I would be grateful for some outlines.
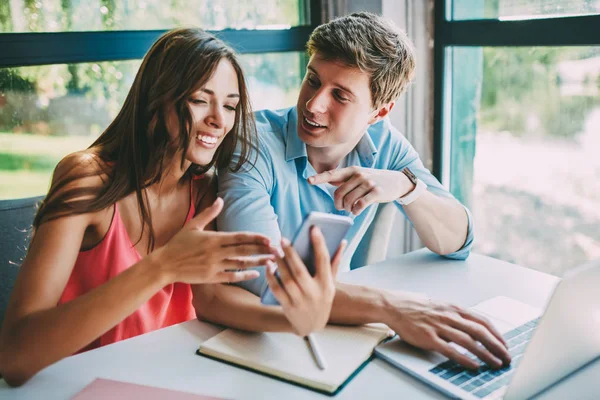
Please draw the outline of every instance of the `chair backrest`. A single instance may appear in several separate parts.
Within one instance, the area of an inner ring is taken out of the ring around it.
[[[350,264],[351,269],[355,269],[367,265],[371,265],[385,260],[387,256],[393,228],[398,211],[396,206],[392,202],[385,204],[380,204],[372,222],[357,248]]]
[[[29,243],[32,223],[37,208],[37,204],[43,199],[43,196],[20,199],[0,200],[0,328],[2,325],[3,319],[19,268],[26,253]]]

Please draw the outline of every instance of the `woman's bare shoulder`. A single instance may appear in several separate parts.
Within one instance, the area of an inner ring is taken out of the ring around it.
[[[91,178],[91,181],[97,181],[98,184],[108,177],[108,164],[101,159],[97,154],[89,150],[83,150],[66,155],[58,164],[55,169],[53,179],[55,181],[67,179],[68,180],[76,180],[86,178]],[[94,182],[85,182],[89,184]]]
[[[88,150],[84,150],[69,154],[62,159],[57,165],[54,171],[49,191],[47,196],[44,202],[55,202],[65,203],[92,200],[96,198],[99,192],[109,179],[110,171],[107,164],[96,154],[92,151]],[[112,216],[112,204],[104,209],[89,213],[83,213],[90,218],[89,222],[93,224],[106,219]]]

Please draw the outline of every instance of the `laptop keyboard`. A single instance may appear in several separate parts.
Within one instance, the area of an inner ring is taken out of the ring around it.
[[[512,361],[509,366],[494,370],[485,365],[476,370],[466,369],[455,362],[450,360],[440,363],[428,371],[472,394],[477,397],[482,398],[494,392],[509,383],[515,368],[519,365],[525,350],[527,344],[531,338],[539,320],[538,318],[516,328],[502,335],[507,342],[509,352],[512,357]],[[473,355],[471,355],[472,360],[477,358]]]

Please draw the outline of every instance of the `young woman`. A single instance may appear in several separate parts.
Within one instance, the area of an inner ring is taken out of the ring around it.
[[[233,51],[221,41],[199,29],[180,29],[166,33],[154,44],[145,57],[120,113],[101,136],[88,149],[67,156],[56,167],[50,189],[34,220],[32,240],[15,285],[0,336],[0,373],[11,386],[21,385],[41,369],[67,356],[195,318],[193,302],[194,284],[224,283],[256,278],[259,273],[248,268],[271,263],[281,251],[271,245],[266,237],[250,233],[223,233],[211,231],[223,204],[216,196],[215,182],[210,173],[212,166],[225,167],[230,165],[234,147],[241,146],[242,156],[233,169],[240,168],[247,159],[254,142],[255,130],[242,71]],[[302,275],[294,289],[294,302],[285,311],[291,324],[320,328],[329,314],[334,292],[331,272],[318,280],[319,290],[297,295],[302,284],[314,285],[309,274]],[[282,271],[302,265],[287,257],[294,253],[287,243],[282,247],[288,261],[276,260]],[[319,311],[304,312],[307,303],[316,299],[325,301]],[[322,236],[313,235],[317,253],[326,252]],[[320,269],[330,271],[329,258],[325,256]]]

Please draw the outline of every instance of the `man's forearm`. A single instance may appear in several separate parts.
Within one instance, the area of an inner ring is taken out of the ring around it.
[[[357,325],[375,322],[381,322],[385,319],[383,314],[387,303],[386,292],[382,290],[358,285],[353,285],[337,282],[336,285],[336,292],[330,317],[330,323],[346,325]]]
[[[215,285],[198,285],[194,287],[194,305],[198,318],[205,321],[248,331],[267,332],[292,332],[292,328],[280,306],[266,306],[261,304],[259,298],[253,294],[241,288],[234,286],[217,284]],[[385,318],[384,314],[387,302],[387,292],[382,290],[363,286],[346,284],[338,282],[336,286],[336,292],[329,321],[330,323],[344,325],[359,325],[374,322],[384,322]]]
[[[427,191],[415,201],[403,208],[413,224],[417,233],[427,248],[436,253],[442,255],[452,254],[462,248],[465,244],[468,232],[468,218],[465,209],[456,199],[452,198],[437,196],[432,193]]]
[[[280,306],[266,306],[260,303],[260,298],[248,291],[236,286],[219,284],[211,285],[197,285],[193,286],[194,298],[193,303],[198,319],[243,330],[261,332],[293,332],[292,327],[285,316]]]

